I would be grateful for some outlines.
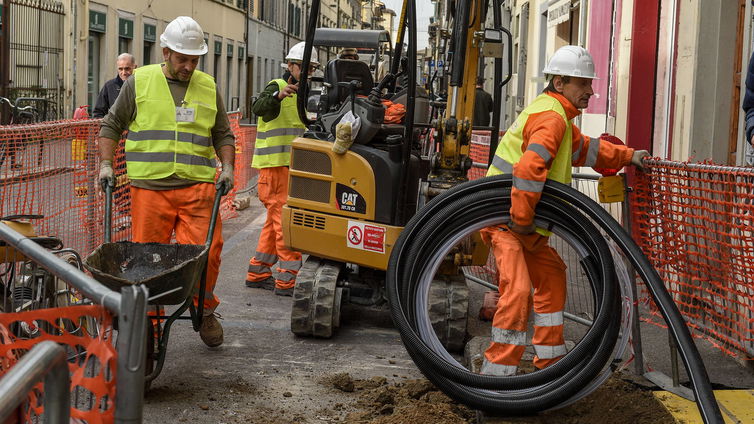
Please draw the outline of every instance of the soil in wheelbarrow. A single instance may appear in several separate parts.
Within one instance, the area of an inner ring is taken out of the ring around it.
[[[430,424],[478,423],[477,414],[465,406],[452,400],[426,380],[422,379],[389,383],[384,377],[375,377],[368,380],[354,380],[348,373],[327,376],[322,382],[324,386],[350,394],[356,410],[347,414],[342,422],[349,423],[392,424],[414,423]],[[606,422],[613,424],[662,424],[674,422],[673,418],[648,390],[624,379],[621,374],[616,374],[589,396],[566,408],[525,417],[484,417],[486,423],[587,424],[602,424]]]

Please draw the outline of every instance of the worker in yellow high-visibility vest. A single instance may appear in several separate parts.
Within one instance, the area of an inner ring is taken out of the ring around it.
[[[534,225],[534,212],[547,179],[567,184],[571,181],[572,166],[619,168],[631,164],[642,168],[642,159],[650,153],[583,135],[571,121],[586,107],[593,93],[592,80],[596,78],[592,57],[583,47],[565,46],[556,51],[543,71],[550,81],[543,93],[524,109],[501,139],[487,175],[512,174],[514,183],[511,192],[511,222],[507,225],[486,228],[481,231],[484,241],[492,247],[499,274],[498,284],[500,296],[491,329],[491,343],[485,352],[481,372],[485,374],[506,376],[515,374],[527,343],[527,328],[533,290],[534,331],[532,342],[535,351],[534,366],[540,369],[557,362],[567,351],[563,335],[563,313],[566,297],[566,266],[555,250],[548,245],[549,232]]]
[[[168,24],[160,38],[165,62],[138,68],[125,82],[116,101],[102,121],[99,142],[100,158],[100,182],[114,183],[112,163],[115,149],[124,129],[129,130],[125,144],[127,174],[131,183],[132,237],[134,242],[170,243],[174,231],[176,242],[183,244],[205,244],[216,190],[224,187],[226,195],[233,185],[235,142],[220,94],[213,77],[195,69],[200,59],[208,51],[201,26],[191,17],[180,16]],[[204,343],[210,347],[219,346],[223,341],[223,330],[214,312],[220,301],[213,293],[220,266],[220,255],[223,243],[221,222],[218,217],[208,257],[203,318],[199,333]],[[222,171],[216,180],[216,155],[221,159]]]
[[[282,206],[286,203],[288,188],[288,169],[290,161],[291,142],[297,137],[303,134],[305,127],[298,115],[296,94],[301,76],[301,66],[304,56],[305,42],[300,42],[292,47],[286,57],[285,72],[281,78],[270,81],[253,105],[252,110],[259,118],[252,167],[259,169],[258,184],[258,197],[267,210],[267,217],[259,238],[255,254],[250,260],[246,280],[246,287],[274,290],[275,294],[283,296],[292,296],[296,276],[301,266],[301,254],[286,248],[283,239],[281,220]],[[312,50],[309,72],[313,72],[318,66],[316,50]],[[278,262],[277,278],[273,278],[271,267]]]

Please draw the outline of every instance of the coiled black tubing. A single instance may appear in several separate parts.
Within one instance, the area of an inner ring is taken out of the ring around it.
[[[550,228],[586,253],[580,262],[591,284],[595,313],[592,325],[572,350],[555,364],[532,373],[505,377],[476,374],[451,361],[420,333],[419,328],[426,316],[417,313],[419,282],[430,272],[439,255],[445,255],[444,246],[474,228],[505,223],[509,220],[511,175],[500,175],[463,183],[434,198],[413,217],[403,230],[392,251],[386,278],[386,285],[392,318],[411,357],[425,376],[449,396],[471,407],[493,413],[517,415],[533,413],[562,405],[575,396],[612,362],[611,355],[620,331],[620,296],[607,238],[611,239],[629,260],[646,285],[653,299],[658,306],[678,347],[692,386],[700,413],[706,423],[723,423],[722,417],[701,358],[683,319],[657,272],[629,235],[609,213],[593,200],[569,186],[548,180],[536,210],[537,226]]]

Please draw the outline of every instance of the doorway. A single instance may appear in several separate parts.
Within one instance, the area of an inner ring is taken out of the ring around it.
[[[730,127],[728,150],[727,165],[735,166],[738,146],[739,118],[741,111],[740,106],[742,85],[741,87],[741,71],[743,63],[742,51],[743,49],[744,27],[746,20],[745,12],[746,8],[746,0],[738,0],[739,4],[737,18],[737,27],[734,63],[733,87],[730,120]]]

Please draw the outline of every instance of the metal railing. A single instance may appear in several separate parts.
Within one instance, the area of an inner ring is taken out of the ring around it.
[[[142,422],[144,386],[144,366],[146,347],[146,311],[148,292],[146,287],[136,285],[124,287],[120,293],[111,290],[48,251],[33,241],[23,236],[4,224],[0,224],[0,239],[54,275],[72,286],[95,303],[103,306],[118,319],[117,359],[115,413],[115,423],[138,423]],[[6,395],[6,386],[0,384],[0,399]]]
[[[0,419],[5,420],[26,400],[26,394],[31,391],[40,380],[44,379],[44,400],[45,422],[49,424],[59,424],[68,423],[70,418],[70,379],[65,349],[53,341],[43,341],[35,346],[18,361],[15,365],[0,381]]]

